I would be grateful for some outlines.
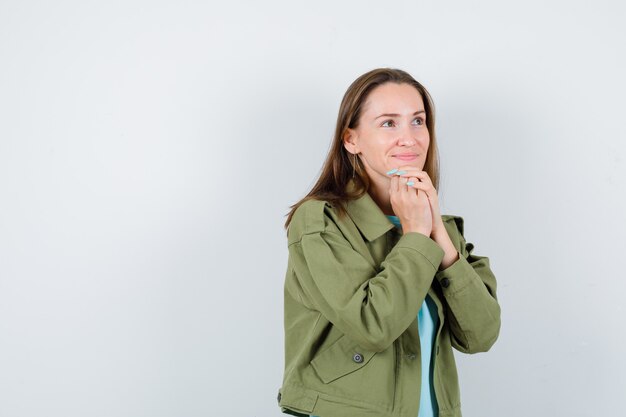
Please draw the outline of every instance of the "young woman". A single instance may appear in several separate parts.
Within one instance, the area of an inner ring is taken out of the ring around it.
[[[286,222],[289,255],[284,291],[285,366],[282,386],[278,393],[278,403],[283,413],[300,416],[343,417],[461,417],[461,405],[456,366],[452,348],[464,353],[487,352],[495,342],[500,332],[500,308],[496,294],[496,281],[487,257],[473,254],[474,245],[465,240],[462,216],[440,214],[437,191],[439,174],[432,99],[424,87],[406,72],[397,69],[381,68],[363,74],[350,85],[341,103],[333,142],[319,179],[307,196],[292,206]]]

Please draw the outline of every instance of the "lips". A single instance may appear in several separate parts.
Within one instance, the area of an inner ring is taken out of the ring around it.
[[[404,161],[409,161],[413,160],[417,158],[417,154],[396,154],[398,155],[393,155],[394,158]]]

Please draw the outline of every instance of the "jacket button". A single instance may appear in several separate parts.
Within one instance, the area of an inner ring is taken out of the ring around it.
[[[413,353],[409,353],[411,354],[407,354],[407,358],[411,360],[414,360],[416,357],[417,356]]]
[[[446,277],[444,277],[440,282],[443,287],[445,288],[449,287],[450,283],[450,280]]]
[[[353,361],[357,363],[362,363],[363,361],[363,356],[359,353],[355,353],[353,356]]]

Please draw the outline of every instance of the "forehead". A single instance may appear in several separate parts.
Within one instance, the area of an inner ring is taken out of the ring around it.
[[[407,84],[385,83],[374,88],[368,96],[364,105],[364,113],[392,113],[411,114],[416,111],[424,109],[423,99],[417,89],[411,85]]]

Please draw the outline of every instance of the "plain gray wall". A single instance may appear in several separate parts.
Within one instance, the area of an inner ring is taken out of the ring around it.
[[[287,255],[283,215],[312,187],[328,150],[341,97],[353,79],[375,67],[398,67],[411,73],[429,89],[435,101],[442,173],[439,191],[442,212],[464,216],[467,239],[475,244],[475,253],[489,257],[498,281],[503,324],[499,340],[488,354],[465,355],[457,352],[464,417],[590,416],[619,414],[626,378],[624,317],[626,209],[624,5],[617,1],[462,1],[230,2],[158,1],[58,2],[3,0],[0,9],[0,417],[78,416],[230,416],[279,417],[276,397],[283,373],[283,285]]]

